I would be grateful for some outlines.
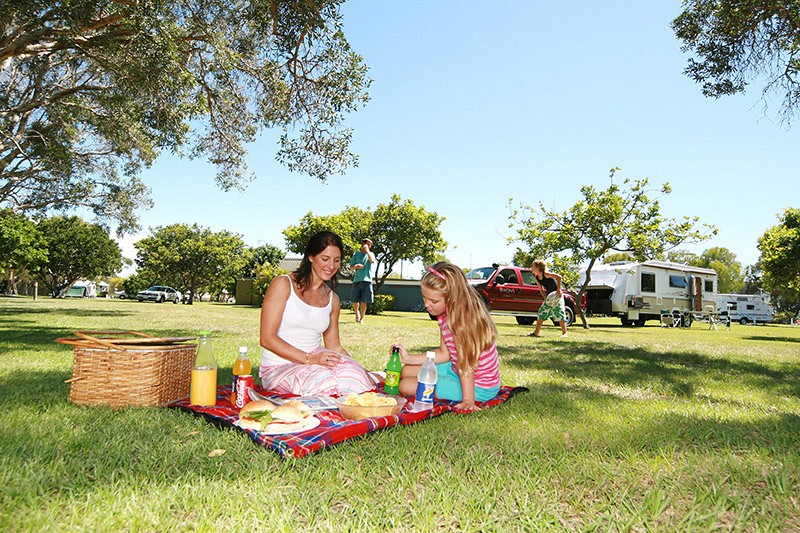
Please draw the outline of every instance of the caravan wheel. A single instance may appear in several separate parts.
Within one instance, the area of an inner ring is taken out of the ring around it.
[[[746,325],[750,322],[749,321],[747,317],[741,317],[739,321],[740,324],[742,325]]]

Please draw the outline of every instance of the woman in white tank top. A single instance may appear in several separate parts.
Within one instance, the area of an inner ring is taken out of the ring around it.
[[[340,305],[338,296],[328,286],[328,282],[335,283],[335,276],[341,265],[343,244],[339,236],[331,232],[320,232],[309,240],[299,268],[293,274],[277,277],[271,282],[262,303],[260,337],[260,343],[263,349],[259,373],[264,387],[278,392],[305,395],[319,394],[330,395],[343,395],[353,392],[358,393],[373,389],[376,384],[362,365],[351,358],[340,342],[338,324]]]

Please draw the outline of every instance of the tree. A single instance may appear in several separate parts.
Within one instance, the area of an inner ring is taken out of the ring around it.
[[[761,253],[759,264],[762,271],[762,281],[765,289],[771,294],[773,303],[779,310],[796,312],[800,306],[800,209],[792,208],[787,208],[779,218],[780,224],[767,229],[758,241],[758,248]]]
[[[705,250],[700,256],[690,252],[678,251],[671,252],[668,256],[669,260],[689,265],[712,269],[716,271],[718,276],[718,292],[723,294],[740,293],[744,290],[745,281],[741,263],[737,262],[735,253],[725,247],[714,247]]]
[[[701,83],[703,95],[715,98],[745,92],[748,83],[763,77],[767,81],[762,93],[765,98],[770,93],[775,93],[782,97],[782,113],[788,121],[797,111],[800,97],[800,0],[684,0],[682,13],[671,23],[677,37],[683,41],[682,51],[694,53],[698,59],[689,59],[685,73],[697,83]]]
[[[38,229],[45,237],[47,245],[47,262],[38,269],[38,275],[53,297],[63,297],[67,289],[79,280],[110,276],[118,272],[122,267],[122,256],[120,247],[101,226],[87,222],[76,216],[67,217],[58,216],[41,220],[38,225]]]
[[[659,200],[649,198],[652,192],[668,195],[672,191],[666,182],[659,190],[649,188],[649,179],[633,180],[625,179],[622,187],[613,183],[613,177],[619,169],[615,168],[610,171],[612,183],[607,189],[598,191],[592,186],[581,186],[582,199],[564,212],[549,210],[540,202],[537,211],[526,205],[511,211],[511,228],[516,228],[518,241],[527,246],[527,253],[534,257],[551,258],[562,252],[571,251],[571,261],[577,264],[587,263],[584,282],[580,288],[577,300],[581,301],[586,288],[591,280],[591,272],[595,263],[610,251],[630,253],[636,261],[662,256],[665,252],[683,243],[700,242],[716,233],[716,229],[707,225],[703,231],[697,228],[698,218],[668,219],[661,214]],[[579,305],[579,312],[584,328],[589,325]]]
[[[10,294],[17,294],[15,278],[15,271],[20,269],[35,268],[39,263],[43,263],[48,258],[44,240],[35,223],[23,216],[7,209],[0,211],[0,268],[5,269],[6,279],[6,291]]]
[[[377,293],[399,262],[421,260],[429,263],[448,246],[439,229],[444,218],[433,212],[429,212],[422,206],[416,206],[411,199],[402,200],[399,195],[393,195],[389,204],[379,204],[374,210],[347,207],[338,215],[316,216],[309,212],[303,217],[298,225],[286,228],[283,232],[289,250],[296,253],[302,253],[310,237],[317,232],[325,230],[333,231],[342,237],[345,249],[342,272],[346,276],[347,261],[360,247],[361,238],[368,237],[374,241],[373,251],[377,261],[375,269],[376,281]]]
[[[246,146],[266,127],[282,130],[277,158],[291,169],[324,180],[358,162],[350,151],[351,131],[343,126],[343,116],[366,102],[370,81],[362,58],[351,50],[341,29],[340,0],[253,0],[245,3],[220,0],[178,0],[174,2],[98,0],[0,0],[3,33],[0,37],[0,206],[38,215],[54,208],[89,207],[100,220],[116,220],[120,233],[137,227],[136,210],[150,204],[148,189],[136,178],[140,170],[154,161],[161,149],[192,157],[205,157],[218,168],[217,183],[224,189],[241,186],[252,177],[246,170]]]
[[[175,224],[168,226],[155,228],[152,235],[136,242],[138,274],[144,280],[158,280],[159,284],[172,285],[181,290],[190,290],[189,304],[192,304],[195,296],[200,291],[218,292],[225,288],[231,278],[240,272],[245,262],[245,245],[240,236],[226,231],[214,232],[195,224],[190,227],[184,224]]]

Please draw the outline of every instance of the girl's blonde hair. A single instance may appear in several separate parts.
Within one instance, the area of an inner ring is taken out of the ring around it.
[[[421,281],[421,286],[442,293],[446,307],[448,324],[452,332],[458,354],[457,366],[460,373],[472,372],[477,367],[479,355],[491,346],[497,339],[497,330],[477,292],[469,285],[463,271],[455,265],[447,262],[440,262],[428,268]]]

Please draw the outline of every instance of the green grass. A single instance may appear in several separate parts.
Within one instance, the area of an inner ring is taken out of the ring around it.
[[[132,329],[159,336],[186,336],[208,327],[214,331],[214,349],[222,369],[220,380],[227,380],[239,344],[257,355],[259,309],[207,303],[191,306],[100,300],[0,299],[0,526],[1,531],[213,531],[257,528],[270,531],[730,531],[791,531],[800,529],[800,327],[734,325],[730,331],[709,331],[700,323],[685,331],[657,327],[623,328],[610,319],[597,319],[591,331],[572,327],[569,338],[561,340],[555,327],[544,327],[542,339],[531,338],[509,318],[497,318],[504,384],[529,386],[530,390],[500,407],[466,416],[449,415],[405,428],[392,428],[298,460],[284,460],[235,431],[217,429],[202,419],[174,410],[151,408],[110,409],[75,406],[67,401],[73,350],[52,341],[80,329]],[[387,313],[356,326],[351,313],[343,312],[341,328],[344,345],[370,369],[383,368],[393,341],[420,350],[438,343],[437,326],[422,313]],[[222,456],[208,457],[216,449],[226,450]]]

